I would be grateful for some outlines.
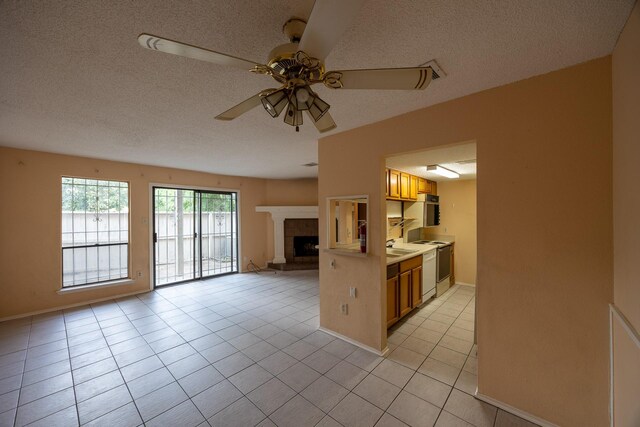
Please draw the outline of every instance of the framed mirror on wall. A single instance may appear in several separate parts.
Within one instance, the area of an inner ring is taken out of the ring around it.
[[[328,249],[343,252],[358,254],[365,254],[369,252],[368,245],[367,231],[369,214],[368,209],[368,196],[364,195],[350,196],[327,197],[328,222],[327,226],[328,234]]]

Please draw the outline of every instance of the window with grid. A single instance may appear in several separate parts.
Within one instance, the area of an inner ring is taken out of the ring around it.
[[[67,287],[108,282],[129,277],[128,265],[129,217],[129,187],[127,182],[62,177],[62,287]]]

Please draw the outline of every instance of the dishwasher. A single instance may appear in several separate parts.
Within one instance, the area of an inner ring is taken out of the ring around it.
[[[423,260],[422,271],[423,275],[422,282],[422,301],[424,302],[435,295],[436,291],[436,264],[437,254],[436,249],[423,253]]]

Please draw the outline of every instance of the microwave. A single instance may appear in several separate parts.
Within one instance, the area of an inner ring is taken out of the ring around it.
[[[425,198],[423,218],[423,227],[432,227],[440,225],[440,217],[439,196],[427,194]]]

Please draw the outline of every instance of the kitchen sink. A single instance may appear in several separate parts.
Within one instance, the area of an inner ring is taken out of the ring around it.
[[[386,253],[388,257],[391,256],[401,256],[413,253],[418,252],[418,250],[414,250],[395,248],[387,248]]]
[[[420,241],[414,241],[409,243],[416,244],[430,244],[437,245],[444,244],[448,244],[448,242],[436,241],[422,240],[418,240]]]

